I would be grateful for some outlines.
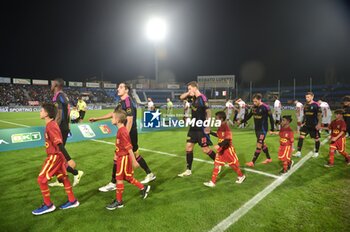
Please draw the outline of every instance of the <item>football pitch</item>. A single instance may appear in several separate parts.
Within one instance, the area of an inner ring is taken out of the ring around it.
[[[37,176],[46,157],[44,147],[4,152],[0,152],[0,210],[1,231],[220,231],[227,228],[227,231],[350,231],[350,166],[346,165],[342,156],[336,154],[335,167],[328,169],[322,166],[328,159],[328,144],[325,133],[322,133],[322,144],[319,158],[310,158],[314,145],[310,137],[305,140],[301,159],[293,158],[295,165],[290,173],[282,177],[278,174],[281,168],[277,155],[279,144],[278,136],[267,136],[266,142],[269,147],[273,162],[267,165],[261,164],[266,156],[262,153],[254,169],[247,168],[243,165],[251,159],[254,152],[256,139],[252,129],[253,120],[250,120],[250,127],[243,129],[232,128],[234,145],[241,165],[247,178],[241,185],[235,183],[236,175],[230,168],[224,167],[220,174],[215,188],[204,187],[203,183],[211,178],[213,166],[211,160],[196,146],[194,152],[193,175],[182,179],[176,175],[186,169],[185,146],[187,130],[183,128],[150,132],[139,134],[140,153],[158,178],[151,185],[150,196],[144,200],[140,198],[138,189],[126,182],[123,198],[125,207],[114,211],[109,211],[104,208],[115,198],[115,192],[102,193],[97,189],[110,181],[113,162],[115,138],[69,143],[65,146],[77,164],[77,168],[85,173],[80,182],[73,190],[81,205],[77,208],[66,210],[57,210],[52,213],[40,216],[33,216],[30,212],[42,204],[42,197],[37,181]],[[39,112],[28,113],[0,113],[0,129],[31,126],[44,126],[44,121],[39,119]],[[66,196],[62,187],[50,188],[53,203],[58,206],[66,201]],[[85,122],[90,117],[101,116],[112,110],[87,111]],[[145,176],[144,171],[139,168],[135,170],[135,179],[142,180]],[[292,114],[294,118],[291,128],[295,129],[294,111],[287,111],[282,114]],[[213,142],[217,142],[217,138],[212,138]]]

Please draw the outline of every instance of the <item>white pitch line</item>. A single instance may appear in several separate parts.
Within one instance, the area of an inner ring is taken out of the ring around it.
[[[269,194],[280,185],[291,175],[296,171],[308,160],[312,157],[313,153],[313,151],[311,151],[297,163],[293,166],[291,170],[284,175],[277,179],[260,192],[257,194],[242,206],[231,214],[210,230],[210,232],[219,232],[224,231],[227,229],[236,222],[256,205]],[[328,139],[326,139],[322,141],[321,145],[323,145],[327,143]]]
[[[15,123],[7,121],[1,120],[0,121],[1,122],[6,123],[19,126],[26,127],[30,127],[30,126],[22,124]]]
[[[247,170],[246,171],[258,174],[263,175],[277,179],[281,177],[279,176],[268,173],[248,168],[240,168],[245,170]],[[169,156],[174,157],[178,157],[183,158],[183,156],[179,156],[179,155],[166,152],[156,151],[144,148],[139,148],[139,150],[149,152],[166,155]],[[206,160],[195,158],[193,159],[196,161],[211,164],[215,164],[213,163],[215,162]],[[102,140],[90,139],[93,141],[107,144],[114,145],[115,145],[114,143]],[[229,165],[224,165],[227,166]]]

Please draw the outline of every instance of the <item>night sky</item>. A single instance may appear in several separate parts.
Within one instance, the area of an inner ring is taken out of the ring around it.
[[[15,1],[1,2],[0,11],[1,34],[0,39],[0,76],[45,79],[61,77],[67,80],[84,81],[89,78],[96,77],[100,79],[103,72],[103,79],[115,82],[132,79],[140,75],[149,78],[154,78],[154,45],[145,37],[144,28],[147,20],[152,16],[164,17],[168,25],[168,35],[164,42],[158,45],[161,54],[159,66],[161,76],[173,76],[179,81],[192,81],[199,75],[216,75],[235,74],[240,83],[247,83],[252,80],[255,86],[275,85],[279,78],[284,86],[292,84],[295,77],[299,84],[308,84],[308,77],[312,77],[315,84],[325,83],[325,76],[332,76],[331,82],[350,83],[350,5],[348,1],[334,0],[263,0],[236,0],[224,1],[218,0],[206,1],[202,0],[144,1],[129,0],[115,1],[59,1],[23,1],[18,5]]]

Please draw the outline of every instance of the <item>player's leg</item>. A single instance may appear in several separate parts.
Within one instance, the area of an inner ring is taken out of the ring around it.
[[[278,131],[282,128],[281,127],[280,123],[281,121],[280,122],[281,118],[281,114],[279,113],[277,113],[276,116],[276,127]]]
[[[113,165],[112,170],[112,174],[110,183],[109,183],[106,185],[99,188],[99,191],[103,192],[114,191],[116,188],[116,176],[117,166],[117,162],[115,159]]]
[[[214,163],[214,168],[213,168],[211,180],[208,182],[204,182],[203,184],[208,187],[215,187],[216,185],[217,176],[218,176],[220,168],[225,164],[225,163],[220,160],[220,156],[219,158],[218,156]]]
[[[156,177],[152,172],[144,158],[139,154],[138,138],[138,134],[137,130],[133,129],[130,132],[130,137],[133,148],[133,151],[135,155],[135,157],[141,168],[145,171],[146,175],[145,179],[141,181],[141,182],[145,184],[150,182],[156,179]]]
[[[132,161],[130,157],[128,155],[125,159],[124,170],[125,176],[125,180],[129,182],[131,184],[137,187],[140,191],[140,192],[142,199],[148,198],[147,197],[148,195],[151,187],[148,185],[144,185],[134,178],[134,173],[132,165]]]
[[[257,137],[257,140],[256,149],[254,153],[253,158],[251,162],[246,163],[246,165],[250,167],[254,167],[255,163],[259,156],[261,152],[262,148],[262,140],[260,138],[260,134],[259,132],[255,132]]]
[[[295,154],[292,155],[295,157],[299,157],[297,158],[301,157],[301,152],[303,145],[304,140],[306,136],[307,136],[309,132],[307,127],[305,125],[300,128],[300,135],[298,140],[297,151]]]
[[[191,142],[191,137],[187,142],[185,147],[186,153],[186,164],[187,162],[186,170],[182,173],[178,174],[179,177],[190,176],[192,174],[191,169],[192,171],[193,155],[193,150],[195,143]]]
[[[216,157],[216,153],[209,147],[210,145],[211,147],[212,143],[208,134],[205,134],[204,131],[198,131],[197,134],[197,142],[202,149],[202,151],[206,154],[214,161]]]
[[[266,134],[262,134],[264,135],[260,135],[260,140],[262,144],[262,151],[264,152],[266,156],[266,160],[261,163],[266,164],[273,162],[272,161],[271,156],[270,156],[268,147],[266,143],[265,142]]]
[[[345,151],[346,147],[346,139],[345,137],[340,139],[337,142],[337,149],[339,153],[340,154],[345,158],[345,162],[349,165],[350,165],[350,158],[349,154]]]
[[[337,148],[335,145],[336,144],[330,144],[329,151],[329,158],[328,163],[323,166],[328,167],[333,167],[334,165],[334,158],[335,152]]]
[[[310,132],[310,137],[314,139],[315,141],[314,155],[312,157],[316,158],[317,157],[319,156],[320,140],[320,134],[319,130],[313,129]]]
[[[75,164],[74,159],[73,161],[68,153],[68,157],[66,157],[67,163],[68,161],[67,171],[71,173],[74,177],[73,186],[75,186],[80,182],[82,175],[83,177],[84,172],[80,170],[75,169]],[[63,130],[62,132],[61,130],[63,142],[64,146],[65,146],[68,137],[69,131],[70,130]],[[70,163],[74,163],[74,167],[72,164]]]
[[[64,184],[65,191],[68,197],[68,201],[62,205],[61,204],[60,209],[66,209],[78,207],[80,203],[79,202],[75,197],[73,191],[72,192],[72,187],[68,177],[65,170],[61,170],[57,176],[57,179]]]
[[[124,183],[123,181],[125,177],[125,171],[124,171],[126,159],[127,159],[127,156],[122,156],[124,157],[116,157],[115,161],[116,167],[116,172],[115,176],[116,182],[116,197],[114,201],[110,204],[106,206],[106,209],[110,210],[114,210],[118,208],[122,208],[123,206],[122,196],[124,191]]]
[[[44,204],[40,207],[32,211],[32,214],[36,215],[40,215],[54,211],[56,208],[52,202],[51,203],[50,192],[48,185],[48,181],[53,176],[50,176],[50,170],[54,165],[57,158],[58,157],[54,155],[50,155],[52,156],[47,157],[44,163],[37,179],[38,184],[40,188],[43,198],[43,200]]]

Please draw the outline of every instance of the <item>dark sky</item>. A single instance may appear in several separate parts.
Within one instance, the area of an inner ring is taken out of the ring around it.
[[[147,19],[154,15],[164,17],[168,25],[168,34],[166,40],[159,46],[165,55],[160,61],[160,73],[175,76],[178,81],[187,81],[195,79],[199,75],[216,75],[235,74],[240,82],[254,81],[255,86],[275,85],[279,78],[283,84],[292,84],[294,76],[299,84],[308,84],[308,77],[312,76],[314,83],[324,83],[327,75],[342,83],[350,83],[350,2],[339,0],[255,0],[206,0],[140,1],[132,0],[56,1],[22,1],[21,5],[13,1],[2,1],[0,7],[0,23],[1,27],[0,44],[0,76],[48,79],[59,76],[67,80],[83,80],[96,76],[100,79],[102,71],[105,80],[116,82],[135,78],[140,75],[154,79],[154,45],[144,36],[144,27]]]

